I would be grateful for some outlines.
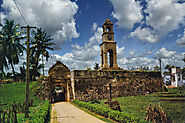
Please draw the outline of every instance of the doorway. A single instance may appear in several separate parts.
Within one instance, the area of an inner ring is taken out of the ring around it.
[[[56,85],[53,89],[53,94],[54,102],[57,102],[66,101],[66,91],[65,87],[60,85]]]

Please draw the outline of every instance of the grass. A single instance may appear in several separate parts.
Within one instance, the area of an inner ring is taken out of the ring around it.
[[[99,115],[92,112],[84,108],[79,106],[72,102],[70,103],[72,104],[78,108],[93,116],[105,122],[110,123],[115,123],[115,122],[111,120]]]
[[[185,95],[185,85],[184,87],[178,88],[171,88],[167,90],[169,91],[164,93],[162,92],[155,94],[143,95],[135,96],[123,97],[115,98],[112,100],[117,100],[120,104],[121,110],[124,112],[128,113],[133,116],[137,116],[141,118],[141,119],[145,119],[145,115],[148,104],[153,104],[151,105],[158,104],[156,105],[160,104],[165,112],[166,112],[168,117],[171,117],[169,118],[173,120],[172,121],[177,123],[181,123],[185,122],[185,102],[172,102],[160,101],[160,99],[167,99],[168,97],[159,97],[155,95]],[[102,106],[107,107],[104,103],[105,100],[102,100],[100,101]],[[177,99],[177,97],[174,97],[173,99]],[[185,99],[183,96],[181,99]],[[172,99],[170,96],[169,99]],[[178,98],[179,100],[179,97]]]
[[[7,109],[13,102],[20,103],[22,102],[23,103],[25,99],[25,83],[21,82],[16,82],[18,83],[8,84],[1,84],[0,87],[0,107],[4,109]],[[36,89],[40,86],[38,82],[30,82],[30,87],[29,85],[30,90],[29,97],[30,100],[33,100],[33,106],[29,108],[29,115],[30,117],[33,113],[34,115],[35,110],[42,102],[36,95]],[[27,120],[29,119],[24,118],[24,113],[19,113],[17,114],[18,120],[18,122],[22,122]]]

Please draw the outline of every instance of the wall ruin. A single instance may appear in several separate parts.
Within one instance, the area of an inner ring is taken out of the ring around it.
[[[145,94],[154,92],[159,91],[163,91],[164,87],[162,79],[160,72],[144,72],[136,71],[116,70],[103,70],[97,71],[89,70],[73,70],[75,71],[71,71],[71,80],[72,94],[69,95],[74,97],[72,98],[85,101],[88,101],[96,99],[105,99],[109,98],[109,81],[111,81],[112,93],[112,97],[116,97],[127,96]]]

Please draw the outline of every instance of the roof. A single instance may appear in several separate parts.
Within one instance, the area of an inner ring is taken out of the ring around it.
[[[107,18],[104,23],[103,25],[108,24],[112,24],[110,25],[114,24]]]
[[[68,70],[69,70],[67,66],[65,65],[60,61],[56,61],[56,63],[49,69],[48,74],[50,73],[52,69],[53,69],[57,66],[59,66],[63,67]]]

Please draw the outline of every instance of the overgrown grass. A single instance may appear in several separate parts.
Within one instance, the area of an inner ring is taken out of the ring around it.
[[[160,104],[165,112],[166,112],[168,117],[174,122],[178,123],[182,123],[185,122],[185,102],[172,102],[162,101],[159,99],[165,99],[168,97],[158,97],[158,95],[174,95],[172,96],[179,95],[185,95],[185,85],[184,87],[176,88],[171,88],[167,90],[170,90],[166,93],[167,92],[162,92],[155,94],[144,95],[136,96],[123,97],[115,98],[112,100],[117,100],[120,104],[121,110],[131,115],[132,116],[140,117],[141,119],[145,119],[146,110],[149,103],[153,105],[156,104],[156,105]],[[100,105],[107,107],[106,103],[105,105],[104,102],[106,100],[101,100],[100,103],[101,101]],[[175,99],[179,99],[179,97],[173,97],[174,100]],[[171,99],[172,97],[170,97],[167,99]],[[184,97],[180,98],[182,99],[183,98],[184,100]]]
[[[10,107],[13,102],[20,103],[24,103],[25,99],[25,83],[21,82],[16,82],[18,83],[8,84],[1,84],[0,87],[0,107],[3,109],[8,109],[8,107]],[[38,82],[30,82],[29,91],[30,89],[29,95],[29,99],[32,100],[33,100],[33,106],[29,108],[29,115],[31,116],[35,113],[35,109],[44,102],[42,101],[36,96],[36,91],[38,87],[39,89],[40,85]],[[18,123],[19,121],[20,123],[29,119],[25,118],[24,117],[24,113],[21,112],[17,114],[18,119]]]

